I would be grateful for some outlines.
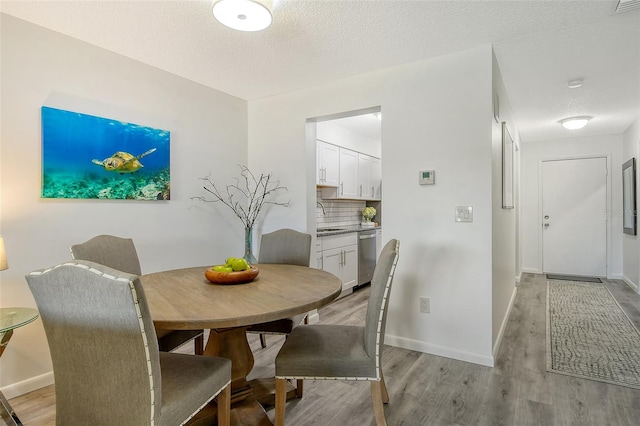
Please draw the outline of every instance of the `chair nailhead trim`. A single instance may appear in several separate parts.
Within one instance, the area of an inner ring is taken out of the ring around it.
[[[384,315],[391,284],[395,271],[399,255],[399,242],[397,240],[395,250],[396,254],[393,261],[392,266],[385,288],[383,295],[383,299],[378,320],[376,338],[376,351],[375,356],[376,372],[377,380],[379,381],[381,377],[381,368],[380,361],[381,357],[380,353],[381,349],[381,332]]]
[[[139,305],[139,301],[135,289],[133,280],[122,277],[116,277],[102,272],[87,265],[71,262],[67,262],[42,271],[35,271],[30,273],[29,275],[42,275],[62,266],[69,266],[76,267],[87,270],[95,274],[115,281],[128,283],[131,293],[136,311],[144,345],[149,379],[149,385],[151,408],[150,426],[154,426],[154,407],[155,403],[154,388],[154,383],[147,336]]]

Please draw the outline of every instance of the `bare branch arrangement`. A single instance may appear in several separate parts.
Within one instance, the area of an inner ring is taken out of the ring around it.
[[[257,218],[264,205],[268,204],[287,207],[290,205],[290,200],[286,202],[280,202],[270,201],[269,198],[273,196],[275,192],[282,190],[287,191],[287,187],[281,186],[279,180],[273,180],[272,173],[266,174],[261,174],[258,178],[251,172],[247,166],[240,165],[240,178],[234,178],[235,183],[227,185],[222,190],[211,178],[211,174],[205,177],[200,178],[204,183],[203,189],[213,196],[213,199],[209,199],[204,196],[190,197],[193,199],[197,199],[203,202],[220,202],[230,208],[234,213],[243,223],[246,228],[253,228]]]

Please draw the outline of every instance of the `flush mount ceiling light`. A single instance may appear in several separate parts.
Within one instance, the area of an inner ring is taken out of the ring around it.
[[[272,1],[266,0],[219,0],[213,6],[213,15],[222,24],[236,30],[245,31],[259,31],[268,27],[272,23],[271,6]]]
[[[572,89],[581,87],[583,84],[583,80],[581,79],[576,79],[568,82],[568,87]]]
[[[583,128],[590,121],[592,117],[586,116],[581,116],[577,117],[572,117],[564,119],[559,121],[562,126],[567,129],[571,130],[575,130]]]

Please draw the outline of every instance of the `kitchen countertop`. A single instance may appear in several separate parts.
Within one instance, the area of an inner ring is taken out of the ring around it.
[[[317,229],[317,237],[322,237],[334,235],[344,234],[364,231],[381,229],[381,226],[368,227],[364,227],[360,225],[348,225],[342,226],[338,225],[336,226],[330,226]]]

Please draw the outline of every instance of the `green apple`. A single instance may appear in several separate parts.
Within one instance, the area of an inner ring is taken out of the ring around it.
[[[230,266],[224,265],[217,265],[213,267],[213,270],[217,272],[232,272],[233,270]]]
[[[231,261],[231,266],[234,272],[235,271],[243,271],[249,269],[249,265],[248,264],[244,258],[238,258]]]

